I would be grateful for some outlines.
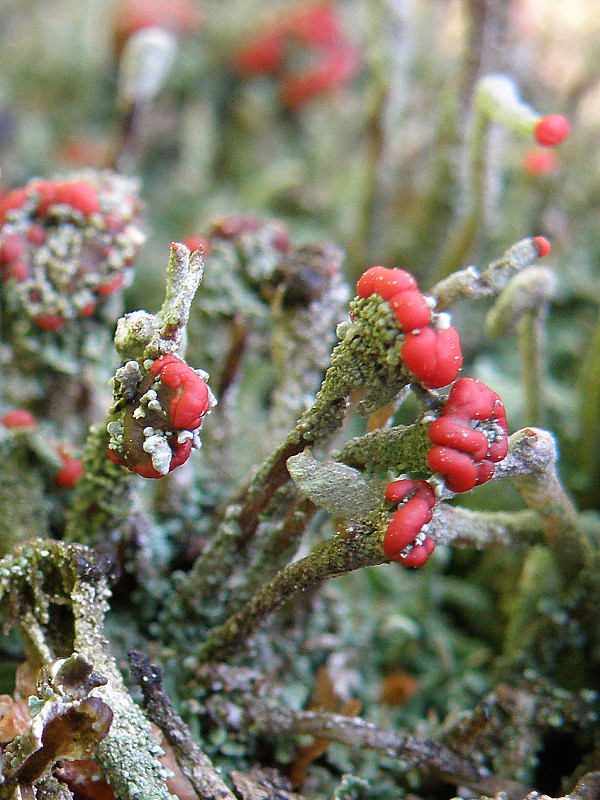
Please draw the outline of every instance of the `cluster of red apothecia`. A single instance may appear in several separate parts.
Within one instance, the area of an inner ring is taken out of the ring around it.
[[[403,270],[376,266],[366,271],[357,282],[357,295],[363,299],[378,294],[392,310],[404,338],[401,350],[402,360],[416,382],[431,389],[453,384],[447,400],[438,417],[429,424],[428,435],[432,445],[428,450],[427,461],[432,472],[441,477],[449,491],[464,492],[487,481],[493,476],[495,464],[505,458],[508,449],[507,428],[505,409],[498,395],[483,383],[471,378],[456,379],[462,363],[459,338],[445,315],[443,327],[439,328],[439,316],[431,309],[434,304],[421,295],[415,277]],[[435,542],[426,534],[436,501],[435,491],[427,480],[400,479],[390,483],[386,490],[386,501],[396,508],[384,533],[383,546],[386,557],[412,567],[422,566],[434,550]],[[541,257],[547,255],[550,249],[548,241],[542,237],[536,237],[535,242]]]
[[[236,53],[233,66],[236,72],[244,76],[271,74],[278,80],[283,104],[290,109],[296,109],[315,97],[336,90],[355,76],[360,64],[360,58],[356,50],[346,39],[335,8],[328,2],[310,2],[287,11],[256,35]],[[298,71],[290,64],[294,59],[290,52],[295,46],[314,58],[314,64]]]
[[[244,281],[258,293],[263,301],[269,304],[276,298],[283,308],[307,306],[312,302],[321,298],[337,282],[342,255],[338,248],[325,241],[298,247],[292,245],[288,229],[283,222],[276,220],[265,221],[249,214],[221,217],[212,223],[206,236],[187,236],[182,242],[192,251],[200,249],[204,256],[209,256],[223,241],[232,244],[240,257],[240,266]],[[259,270],[254,268],[256,262],[260,264]],[[260,251],[264,253],[265,258],[260,256]]]
[[[443,477],[446,487],[456,493],[465,492],[489,480],[494,475],[494,465],[504,459],[508,450],[507,427],[505,409],[498,395],[483,383],[471,378],[463,378],[455,381],[439,417],[429,424],[428,435],[432,445],[427,452],[427,462],[433,472]],[[384,534],[383,548],[387,558],[415,567],[424,564],[435,547],[434,541],[426,535],[427,526],[431,520],[436,498],[435,491],[428,481],[401,479],[390,483],[386,490],[386,501],[393,505],[401,504],[394,513]]]
[[[72,488],[83,473],[82,460],[69,455],[66,449],[61,444],[57,448],[57,452],[63,464],[54,476],[54,481],[57,487],[69,489]],[[17,430],[22,429],[27,429],[34,430],[37,426],[37,422],[33,414],[25,409],[17,408],[3,415],[0,419],[0,425],[7,429]]]
[[[387,484],[385,498],[389,504],[399,506],[392,516],[384,535],[383,544],[384,553],[389,560],[402,562],[405,566],[415,567],[423,566],[435,548],[435,541],[426,534],[425,528],[431,520],[436,500],[434,489],[426,480],[400,479]]]
[[[420,383],[428,388],[438,388],[448,385],[456,378],[463,363],[458,332],[448,324],[448,315],[433,315],[430,306],[419,290],[415,278],[406,270],[376,266],[367,270],[360,278],[357,285],[357,294],[362,299],[375,294],[386,300],[404,334],[401,356],[404,364]]]
[[[197,432],[211,404],[208,386],[198,373],[183,360],[173,355],[163,355],[151,364],[145,377],[141,380],[131,401],[127,403],[122,411],[118,426],[121,435],[111,438],[108,453],[112,462],[128,469],[146,478],[159,478],[181,465],[187,460],[194,446],[199,446]]]
[[[447,487],[454,492],[464,492],[489,480],[494,475],[494,465],[505,458],[508,448],[506,413],[500,397],[483,383],[471,378],[462,378],[455,383],[438,419],[431,422],[428,431],[429,438],[433,444],[427,455],[428,464],[432,471],[443,476]]]
[[[9,308],[16,316],[29,318],[36,328],[47,331],[58,331],[71,319],[91,317],[107,298],[122,287],[143,237],[134,224],[139,205],[132,182],[106,171],[88,179],[77,177],[65,180],[33,180],[23,187],[11,191],[0,200],[0,279],[10,297]]]

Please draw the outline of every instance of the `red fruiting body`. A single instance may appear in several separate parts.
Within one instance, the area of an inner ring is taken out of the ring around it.
[[[169,471],[171,471],[186,462],[192,450],[192,443],[191,439],[188,439],[183,442],[174,444],[172,456]]]
[[[398,504],[407,498],[410,493],[415,491],[417,487],[417,481],[406,479],[401,479],[391,482],[386,486],[385,498],[387,502],[394,504]]]
[[[165,355],[156,360],[150,369],[150,374],[160,377],[161,382],[175,392],[175,396],[171,399],[169,407],[169,415],[170,423],[175,429],[184,430],[194,430],[200,427],[202,418],[209,409],[209,398],[207,385],[190,366],[174,355]]]
[[[259,219],[251,215],[235,215],[220,219],[214,222],[211,227],[211,234],[218,236],[225,239],[233,239],[240,234],[258,231],[262,224]]]
[[[57,203],[65,204],[87,217],[100,211],[100,207],[96,190],[92,185],[84,181],[74,181],[56,184],[54,192],[54,202]]]
[[[98,286],[96,291],[103,296],[107,296],[122,288],[124,280],[123,275],[119,273],[111,280],[105,283]]]
[[[30,272],[29,265],[25,261],[17,260],[12,262],[9,266],[7,273],[10,277],[13,277],[16,281],[21,282],[30,277]]]
[[[210,244],[207,238],[199,236],[190,236],[183,239],[183,244],[190,250],[190,254],[199,249],[203,255],[207,255],[210,251]]]
[[[541,149],[533,149],[524,154],[521,163],[523,171],[529,175],[534,176],[545,176],[554,172],[557,168],[559,163],[556,155],[553,150]]]
[[[431,311],[425,300],[419,291],[415,290],[411,290],[403,291],[390,298],[389,303],[390,307],[394,313],[398,324],[406,331],[411,331],[425,327],[431,322]]]
[[[554,147],[560,144],[569,134],[569,124],[567,119],[561,114],[552,114],[544,117],[536,123],[534,130],[534,137],[539,144],[545,146]]]
[[[72,320],[90,315],[103,303],[106,296],[120,289],[127,277],[126,267],[132,260],[138,244],[135,226],[136,198],[131,195],[124,197],[121,183],[106,173],[101,178],[75,177],[69,180],[32,180],[23,188],[10,193],[0,203],[0,279],[26,284],[15,292],[16,306],[9,316],[9,324],[24,317],[36,328],[49,332],[61,330]],[[58,269],[55,264],[58,251],[66,269]],[[67,236],[64,232],[63,222],[68,223]]]
[[[118,54],[129,36],[138,30],[149,27],[159,27],[180,35],[192,35],[200,29],[202,22],[202,15],[199,5],[191,0],[142,0],[121,0],[117,7],[115,20],[113,25],[115,49]]]
[[[57,183],[47,180],[39,181],[35,181],[29,184],[30,196],[35,196],[37,199],[37,214],[40,216],[45,216],[50,206],[55,202],[56,189]]]
[[[25,252],[25,243],[22,237],[17,234],[12,234],[5,238],[0,247],[0,264],[7,264],[15,260],[22,258]]]
[[[249,44],[239,50],[234,57],[233,68],[239,75],[275,74],[282,68],[284,59],[285,38],[284,31],[278,27],[274,27],[251,39]]]
[[[158,479],[165,476],[156,470],[152,463],[151,456],[146,454],[146,458],[140,461],[131,467],[126,465],[121,459],[119,453],[109,447],[108,452],[109,459],[115,464],[129,469],[142,477],[149,479]],[[169,472],[187,461],[192,449],[192,441],[189,439],[181,443],[175,443],[172,447],[172,456],[169,468]]]
[[[468,491],[476,485],[477,477],[477,470],[475,462],[471,456],[450,447],[435,445],[429,449],[427,456],[427,462],[432,471],[446,477],[445,483],[451,491],[459,493]]]
[[[134,471],[142,477],[149,479],[158,479],[164,477],[162,473],[158,472],[153,466],[150,457],[145,464],[138,464]]]
[[[352,78],[356,73],[360,62],[356,52],[353,48],[346,45],[324,51],[324,57],[314,68],[301,74],[292,75],[284,80],[281,86],[281,95],[283,104],[294,111],[307,102],[318,96],[337,90]]]
[[[0,223],[2,223],[6,220],[6,216],[8,212],[22,208],[29,198],[29,191],[24,187],[13,190],[8,193],[0,202]]]
[[[447,385],[455,380],[462,365],[462,356],[458,334],[453,326],[437,331],[430,327],[425,328],[419,332],[407,332],[401,351],[402,359],[405,365],[416,377],[420,383],[429,388],[439,388]]]
[[[360,58],[354,48],[345,40],[340,22],[333,7],[329,3],[311,2],[288,12],[256,36],[235,55],[233,69],[240,75],[271,74],[279,77],[282,100],[285,105],[295,110],[304,103],[317,96],[336,89],[353,77],[360,63]],[[316,53],[316,65],[303,72],[286,74],[286,53],[288,42]]]
[[[145,427],[153,428],[156,433],[161,432],[172,453],[167,467],[169,472],[184,463],[188,458],[194,445],[193,434],[199,427],[210,406],[209,392],[206,384],[192,368],[178,357],[169,354],[160,357],[153,362],[147,374],[138,386],[135,397],[125,405],[123,417],[123,444],[118,450],[109,448],[109,456],[112,461],[146,478],[159,478],[164,475],[153,466],[152,453],[145,451],[146,436]],[[141,402],[149,390],[153,391],[158,404],[154,408]],[[137,414],[140,408],[143,414]]]
[[[63,182],[42,180],[31,183],[27,190],[28,196],[37,196],[37,215],[43,217],[47,215],[51,207],[57,204],[67,205],[87,217],[100,211],[100,206],[96,190],[88,181],[78,180]]]
[[[15,409],[7,413],[0,419],[0,423],[6,428],[11,429],[25,427],[36,427],[37,424],[34,415],[25,409]]]
[[[472,455],[478,461],[486,457],[488,450],[488,441],[484,433],[467,426],[463,422],[460,418],[448,415],[436,419],[429,425],[428,434],[430,440],[436,445],[443,445]]]
[[[427,455],[428,464],[432,471],[445,476],[446,484],[451,491],[464,492],[490,479],[494,472],[494,465],[505,457],[508,449],[507,428],[504,406],[497,394],[484,384],[472,378],[463,378],[455,383],[439,418],[430,424],[428,434],[433,444]]]
[[[45,243],[47,237],[45,229],[41,225],[32,224],[27,231],[27,238],[30,243],[37,246],[40,246]]]
[[[79,313],[80,317],[85,318],[89,317],[93,315],[96,307],[94,302],[89,302],[83,306],[79,309]]]
[[[339,44],[342,34],[340,21],[333,7],[328,3],[312,2],[291,11],[287,20],[286,27],[290,36],[309,47],[326,48],[334,47]]]
[[[33,319],[34,324],[41,330],[50,331],[55,331],[61,329],[65,324],[65,320],[61,315],[49,313],[47,314],[39,315]]]
[[[384,552],[388,558],[396,557],[403,550],[412,543],[421,529],[431,518],[431,508],[424,498],[414,496],[395,512],[387,528],[384,539]]]
[[[551,245],[548,239],[542,236],[537,236],[533,238],[538,249],[540,257],[544,257],[548,255],[551,250]]]
[[[145,456],[144,460],[138,462],[133,466],[129,466],[121,460],[120,454],[109,446],[107,451],[110,460],[115,464],[126,468],[145,478],[157,479],[164,476],[154,468],[152,464],[151,458],[148,454],[144,454]]]
[[[504,407],[498,395],[486,385],[474,378],[462,378],[454,384],[442,412],[443,416],[450,415],[467,421],[474,420],[484,421],[493,418],[506,430],[506,417]]]
[[[414,545],[408,554],[400,557],[399,560],[406,566],[415,568],[424,565],[435,548],[435,543],[433,538],[426,536],[422,544],[418,544]]]
[[[56,485],[62,488],[72,488],[83,473],[82,461],[79,459],[71,458],[63,452],[59,451],[63,465],[56,475],[55,480]]]
[[[476,480],[475,485],[480,485],[486,482],[493,477],[494,471],[494,459],[490,460],[486,459],[477,464],[477,476]]]
[[[367,270],[360,278],[357,284],[358,297],[365,298],[375,294],[388,301],[399,325],[406,333],[401,352],[405,366],[415,375],[419,382],[429,388],[439,388],[452,382],[456,377],[462,365],[462,356],[458,334],[452,326],[438,330],[430,326],[432,311],[418,289],[417,282],[411,274],[401,269],[391,269],[381,266],[376,266]]]
[[[120,466],[124,466],[121,460],[117,451],[113,449],[109,446],[107,449],[109,459],[112,463]]]
[[[364,272],[359,279],[357,285],[357,295],[362,298],[370,297],[373,294],[377,294],[385,300],[388,300],[396,294],[409,290],[418,290],[418,285],[414,277],[408,272],[404,270],[395,268],[391,269],[383,266],[374,266]]]
[[[420,542],[414,542],[421,530],[431,519],[436,499],[435,494],[430,484],[422,480],[410,480],[403,479],[390,483],[386,490],[386,500],[391,503],[406,501],[393,515],[384,535],[383,547],[386,557],[391,560],[400,561],[408,566],[420,566],[425,563],[435,546],[434,540],[426,536]]]

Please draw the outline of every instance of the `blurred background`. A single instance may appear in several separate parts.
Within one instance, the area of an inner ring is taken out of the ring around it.
[[[549,263],[557,275],[557,288],[546,322],[546,375],[540,419],[530,420],[523,398],[519,349],[510,330],[491,342],[484,329],[485,303],[455,310],[465,356],[465,372],[485,380],[505,399],[511,429],[538,422],[556,431],[562,449],[564,478],[584,509],[597,506],[600,463],[598,432],[600,328],[598,324],[600,229],[600,9],[585,0],[549,4],[540,0],[343,0],[336,3],[191,0],[83,0],[4,0],[0,6],[0,177],[4,193],[35,176],[63,175],[78,169],[111,167],[140,177],[148,235],[128,297],[129,306],[156,310],[163,294],[165,258],[170,241],[203,234],[217,217],[248,213],[285,222],[297,242],[331,238],[346,250],[345,275],[350,282],[375,262],[410,269],[425,289],[449,271],[472,264],[482,267],[524,236],[545,235],[553,242]],[[556,149],[543,148],[498,124],[489,125],[481,158],[481,213],[456,248],[456,239],[472,200],[469,177],[475,159],[470,145],[475,87],[484,75],[501,72],[511,77],[523,100],[540,114],[565,113],[572,135]],[[506,506],[511,500],[481,488],[486,504]]]

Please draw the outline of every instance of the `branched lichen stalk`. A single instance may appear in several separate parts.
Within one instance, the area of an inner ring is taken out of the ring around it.
[[[476,104],[473,113],[473,125],[468,153],[470,170],[467,201],[467,206],[455,227],[451,230],[443,252],[438,272],[440,276],[446,277],[462,263],[469,252],[481,226],[484,212],[485,174],[486,162],[485,158],[486,146],[486,136],[489,125],[487,117]]]
[[[160,669],[141,653],[134,650],[129,653],[130,668],[134,679],[141,689],[144,699],[144,707],[150,720],[160,728],[169,744],[173,749],[177,763],[194,788],[199,798],[203,800],[236,800],[234,794],[230,791],[206,754],[202,752],[193,740],[188,728],[172,706],[162,687],[162,674]]]
[[[580,367],[577,384],[579,395],[579,410],[580,426],[578,448],[579,467],[582,475],[596,475],[598,471],[598,421],[600,410],[600,310],[590,337],[587,351]]]
[[[474,511],[441,502],[434,511],[429,533],[438,543],[482,550],[493,545],[499,545],[511,548],[520,544],[524,546],[543,541],[544,527],[543,519],[537,512],[528,509],[518,512],[490,512]]]
[[[243,584],[233,591],[228,603],[229,608],[239,607],[242,603],[246,603],[269,580],[292,559],[297,550],[302,536],[308,524],[318,509],[309,499],[301,497],[294,502],[290,501],[289,510],[280,524],[275,527],[260,543],[260,553],[255,563],[248,569]]]
[[[211,660],[221,660],[244,645],[250,635],[267,617],[288,599],[319,584],[323,581],[365,567],[383,563],[387,560],[383,553],[379,536],[372,525],[363,523],[350,526],[345,530],[319,545],[307,556],[285,567],[241,609],[232,615],[220,626],[214,629],[198,651],[197,662],[201,663]]]
[[[380,728],[374,724],[358,717],[351,717],[323,711],[292,711],[282,706],[273,707],[257,702],[248,709],[254,725],[274,734],[306,734],[351,746],[356,749],[365,748],[376,750],[391,758],[404,760],[415,765],[423,765],[453,782],[470,785],[488,777],[489,773],[485,768],[459,755],[440,743],[420,737]]]
[[[570,581],[590,564],[593,555],[591,545],[578,527],[576,510],[566,492],[557,473],[558,452],[555,439],[549,432],[535,428],[525,428],[510,436],[509,452],[505,460],[498,465],[496,471],[498,476],[509,475],[528,507],[536,511],[544,521],[544,533],[548,544],[555,554],[563,579]]]
[[[552,270],[541,266],[529,266],[512,276],[488,313],[486,320],[486,328],[489,335],[493,337],[503,336],[515,328],[518,333],[521,367],[521,376],[525,400],[525,423],[533,425],[543,425],[544,410],[545,358],[545,321],[549,305],[555,291],[556,279]]]
[[[460,300],[469,299],[477,299],[497,295],[514,275],[531,265],[540,257],[538,246],[533,238],[526,238],[513,245],[505,252],[501,258],[491,264],[480,273],[475,267],[469,267],[455,272],[435,285],[428,293],[436,298],[436,310],[440,311],[445,310]]]

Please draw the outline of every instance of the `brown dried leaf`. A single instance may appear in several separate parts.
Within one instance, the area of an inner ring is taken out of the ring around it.
[[[382,681],[381,691],[382,701],[388,704],[403,706],[415,695],[419,688],[418,680],[404,671],[397,670],[384,677]]]
[[[321,666],[318,671],[315,684],[308,707],[309,711],[327,711],[343,714],[347,716],[355,716],[360,712],[361,704],[358,699],[352,699],[341,704],[339,699],[335,693],[334,685],[326,666]],[[288,774],[293,788],[299,788],[305,780],[308,767],[310,763],[320,757],[327,749],[331,743],[330,739],[323,737],[315,737],[312,744],[298,749],[296,757],[290,766]]]

